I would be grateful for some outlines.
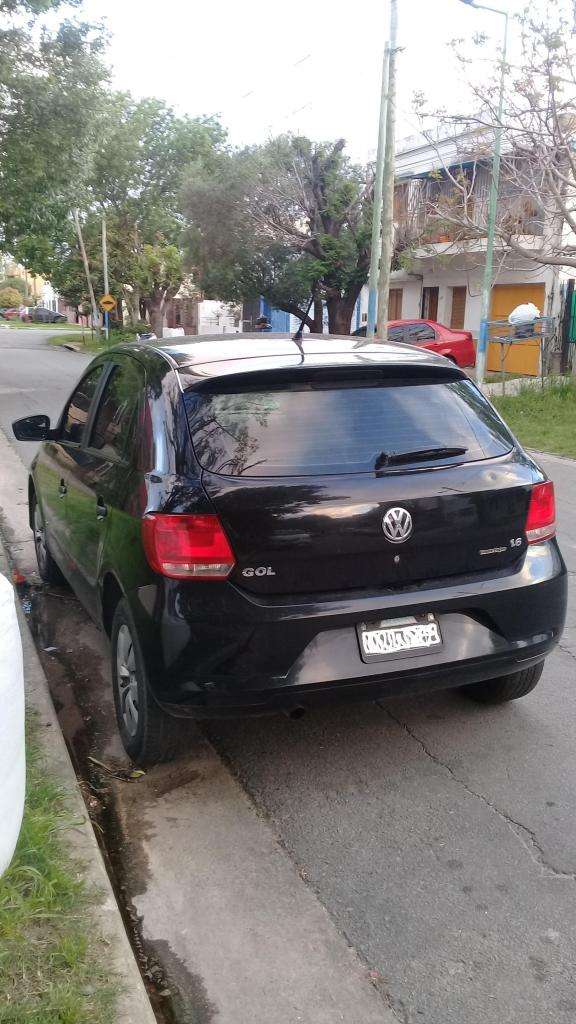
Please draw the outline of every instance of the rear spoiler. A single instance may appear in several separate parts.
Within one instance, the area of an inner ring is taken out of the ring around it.
[[[207,378],[195,373],[191,367],[179,368],[178,373],[182,389],[186,391],[192,389],[200,392],[219,393],[277,388],[385,386],[418,385],[434,383],[447,383],[469,379],[464,372],[452,364],[442,361],[426,363],[410,362],[376,363],[371,360],[360,361],[354,356],[354,362],[349,365],[343,365],[341,359],[337,363],[314,366],[307,363],[303,365],[278,365],[277,361],[269,368],[262,368],[262,359],[257,359],[258,367],[253,370],[232,370]]]

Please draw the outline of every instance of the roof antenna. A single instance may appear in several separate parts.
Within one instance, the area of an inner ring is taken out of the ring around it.
[[[303,329],[313,304],[315,298],[316,286],[315,284],[312,290],[312,294],[307,309],[302,318],[299,325],[297,330],[291,339],[294,341],[301,341],[303,334]]]

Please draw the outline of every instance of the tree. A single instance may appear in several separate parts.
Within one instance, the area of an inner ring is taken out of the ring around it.
[[[124,93],[111,93],[106,101],[105,129],[85,183],[83,207],[83,235],[96,290],[101,293],[103,286],[101,239],[101,219],[105,214],[107,225],[109,283],[112,294],[125,301],[131,323],[139,323],[145,309],[160,338],[166,304],[177,291],[186,274],[180,246],[184,226],[180,208],[180,197],[184,176],[194,167],[208,167],[225,133],[215,120],[179,117],[161,101],[152,99],[138,101]],[[86,296],[86,285],[73,231],[69,226],[61,239],[46,256],[45,270],[57,289],[67,298],[82,302]]]
[[[0,289],[9,288],[18,292],[21,301],[28,296],[26,281],[19,277],[13,276],[8,276],[0,281]]]
[[[158,338],[162,337],[164,315],[167,302],[177,293],[184,279],[184,271],[182,254],[177,246],[164,244],[151,245],[145,244],[138,260],[137,283],[141,297],[149,314],[152,327]]]
[[[54,14],[48,22],[38,17],[61,7],[59,0],[0,0],[0,204],[0,247],[10,252],[30,269],[41,272],[51,244],[63,231],[71,206],[75,203],[98,131],[98,115],[106,71],[101,59],[104,38],[100,30],[83,23],[64,21],[54,27]]]
[[[22,296],[19,290],[12,287],[4,287],[0,289],[0,308],[18,307],[22,302]]]
[[[491,165],[495,129],[502,129],[503,145],[499,199],[495,232],[509,253],[536,264],[576,268],[576,37],[572,4],[563,0],[554,4],[545,2],[528,8],[516,19],[522,46],[520,62],[508,65],[504,116],[499,119],[497,97],[500,65],[492,78],[472,84],[472,104],[480,113],[473,116],[440,116],[441,122],[462,134],[459,158],[437,175],[443,187],[427,192],[428,225],[444,226],[454,239],[472,239],[486,236],[488,203],[478,201],[478,180],[487,175]],[[528,246],[522,238],[528,235],[539,235],[538,247]],[[470,80],[470,56],[461,50],[460,55]],[[424,126],[430,117],[419,100]],[[438,137],[427,131],[430,141]],[[475,44],[485,45],[482,37]]]
[[[352,164],[344,152],[344,141],[317,143],[301,137],[281,136],[263,146],[222,154],[208,174],[194,176],[184,189],[184,209],[189,222],[188,251],[205,293],[233,303],[263,295],[275,306],[302,317],[312,294],[316,301],[313,315],[304,318],[311,330],[322,330],[322,299],[327,305],[330,332],[349,334],[353,309],[366,278],[369,265],[373,183],[372,171]]]

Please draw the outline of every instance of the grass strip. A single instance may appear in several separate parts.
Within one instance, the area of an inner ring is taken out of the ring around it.
[[[549,383],[543,388],[527,388],[522,390],[515,396],[492,396],[491,400],[523,446],[552,453],[576,458],[576,381]]]
[[[109,946],[99,933],[95,911],[100,896],[83,881],[81,864],[72,857],[67,847],[67,832],[72,826],[64,792],[46,772],[39,746],[36,724],[30,717],[27,742],[27,799],[23,825],[13,862],[0,881],[0,1024],[110,1024],[114,1021],[118,984],[109,967]]]

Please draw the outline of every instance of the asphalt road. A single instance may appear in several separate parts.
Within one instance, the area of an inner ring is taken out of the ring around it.
[[[567,629],[560,648],[549,658],[542,681],[530,697],[500,708],[482,708],[453,693],[312,712],[297,722],[282,717],[212,724],[203,730],[263,816],[340,933],[360,955],[402,1024],[575,1024],[576,1011],[576,619],[573,600],[576,571],[576,463],[547,456],[541,460],[557,485],[561,543],[570,573],[571,602]],[[242,831],[231,834],[229,851],[222,832],[212,848],[209,828],[236,799],[231,791],[225,799],[209,780],[192,782],[194,758],[171,789],[151,772],[142,790],[127,787],[138,817],[146,817],[147,880],[135,887],[135,903],[151,938],[161,935],[181,961],[196,963],[206,983],[218,941],[203,962],[194,928],[197,905],[204,908],[208,924],[215,905],[221,910],[227,877],[221,866],[233,862]],[[8,347],[0,334],[1,425],[15,412],[48,411],[58,405],[82,369],[78,356],[43,350],[40,339],[18,338]],[[230,883],[233,894],[253,882],[243,868]],[[83,614],[76,609],[72,629],[76,643],[83,643]],[[218,1004],[216,982],[207,985],[209,997]],[[270,1013],[269,1020],[307,1020]],[[212,869],[220,892],[209,893]],[[268,867],[263,864],[262,886],[269,884]],[[242,1013],[237,1024],[250,1024]]]
[[[93,357],[46,344],[46,339],[58,332],[53,327],[43,330],[14,329],[2,326],[0,321],[0,426],[11,440],[23,461],[28,465],[36,449],[35,445],[14,441],[10,425],[14,419],[35,413],[47,413],[53,422],[59,414],[76,381],[82,373],[84,368]]]

